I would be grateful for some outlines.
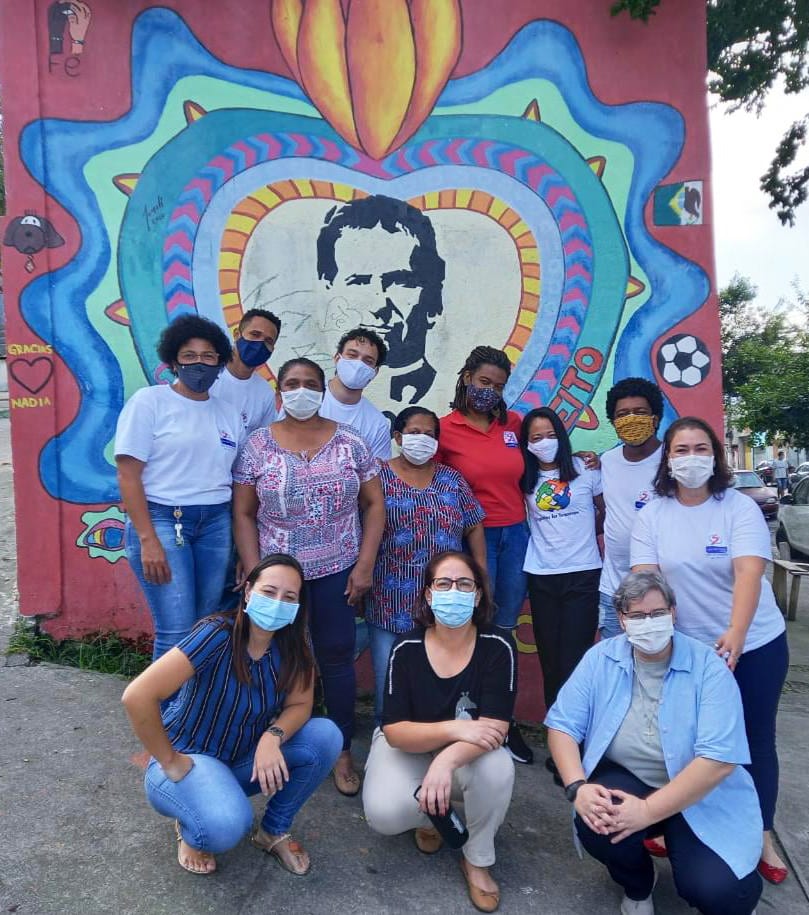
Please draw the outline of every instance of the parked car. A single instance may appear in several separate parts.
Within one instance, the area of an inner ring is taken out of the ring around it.
[[[767,461],[762,461],[756,466],[755,471],[760,477],[766,485],[772,485],[774,482],[774,477],[771,462]]]
[[[779,524],[776,533],[776,545],[781,559],[800,561],[809,561],[809,477],[805,477],[796,484],[793,492],[782,497],[778,516]]]
[[[777,517],[779,505],[777,497],[771,488],[767,487],[757,473],[749,470],[736,470],[734,474],[734,487],[739,491],[752,498],[758,504],[767,520],[771,520]]]
[[[794,488],[799,481],[809,476],[809,462],[804,462],[798,466],[796,470],[789,476],[790,487]]]

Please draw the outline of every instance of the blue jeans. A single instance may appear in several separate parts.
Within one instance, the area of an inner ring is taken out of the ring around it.
[[[253,755],[229,765],[213,757],[191,753],[195,765],[179,783],[168,780],[158,762],[152,758],[146,770],[144,782],[147,801],[159,814],[179,820],[183,838],[191,847],[216,854],[232,849],[252,827],[253,813],[248,797],[260,791],[259,781],[251,782]],[[281,747],[290,778],[283,788],[270,797],[261,821],[262,828],[271,835],[280,835],[289,831],[295,816],[331,770],[340,752],[342,741],[338,728],[328,719],[312,718]]]
[[[599,633],[602,639],[610,638],[622,634],[623,630],[619,622],[616,611],[614,607],[612,596],[603,592],[599,592],[598,617],[598,627]]]
[[[386,676],[391,648],[399,634],[384,629],[369,622],[367,625],[374,678],[375,690],[375,726],[381,726]]]
[[[125,527],[125,551],[131,567],[146,597],[153,620],[155,633],[153,659],[159,658],[188,634],[196,621],[216,611],[221,597],[231,548],[231,519],[230,502],[214,505],[182,506],[182,547],[176,544],[174,507],[147,502],[149,512],[158,539],[163,547],[171,573],[171,580],[167,584],[157,585],[147,582],[143,576],[140,539],[128,518]]]
[[[529,538],[529,531],[526,521],[521,523],[500,527],[484,527],[487,552],[487,566],[492,595],[496,608],[494,625],[511,631],[516,627],[520,610],[525,600],[527,591],[527,580],[523,569]]]

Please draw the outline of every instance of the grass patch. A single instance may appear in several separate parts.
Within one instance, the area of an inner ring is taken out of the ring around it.
[[[148,639],[129,640],[121,638],[113,633],[92,633],[81,639],[70,639],[58,641],[40,630],[38,622],[20,618],[15,624],[5,654],[26,653],[33,662],[47,662],[87,670],[132,677],[143,671],[151,662],[151,647]]]

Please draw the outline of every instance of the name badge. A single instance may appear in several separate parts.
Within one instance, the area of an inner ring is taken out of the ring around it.
[[[503,432],[503,440],[505,445],[510,448],[517,448],[519,445],[518,439],[516,435],[513,431],[508,430]]]

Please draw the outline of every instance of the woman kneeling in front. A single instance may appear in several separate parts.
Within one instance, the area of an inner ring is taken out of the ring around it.
[[[214,854],[233,848],[251,829],[253,813],[248,796],[261,792],[269,798],[263,818],[252,839],[255,845],[277,858],[284,868],[297,876],[307,873],[311,864],[307,853],[288,833],[295,815],[329,773],[343,745],[339,729],[329,719],[311,718],[314,682],[314,663],[306,634],[307,617],[301,567],[293,557],[276,553],[263,559],[247,577],[242,605],[236,611],[203,618],[186,638],[149,667],[127,687],[122,698],[135,733],[152,756],[145,775],[146,798],[158,813],[175,818],[179,865],[192,873],[207,874],[215,870]],[[177,693],[160,717],[160,702]]]
[[[499,904],[499,890],[488,870],[495,860],[494,839],[510,804],[514,777],[513,761],[502,745],[512,716],[516,686],[516,651],[509,635],[491,626],[493,607],[481,568],[469,554],[448,551],[435,556],[425,569],[423,590],[417,600],[414,619],[422,627],[399,637],[392,647],[385,686],[382,730],[375,733],[366,767],[363,798],[366,819],[373,830],[390,836],[414,828],[417,848],[427,854],[438,851],[443,841],[426,814],[446,815],[451,803],[463,804],[469,838],[464,845],[461,866],[473,904],[481,911],[494,911]]]
[[[677,892],[690,905],[706,915],[751,915],[761,894],[762,882],[756,870],[761,851],[761,812],[751,777],[742,767],[750,761],[739,691],[731,672],[710,647],[673,630],[675,597],[665,580],[657,573],[643,572],[627,575],[615,595],[615,605],[625,636],[604,640],[589,650],[559,694],[546,719],[550,749],[575,810],[575,827],[584,849],[604,864],[625,893],[620,910],[623,915],[654,915],[652,892],[656,877],[652,860],[643,843],[645,837],[665,836]]]

